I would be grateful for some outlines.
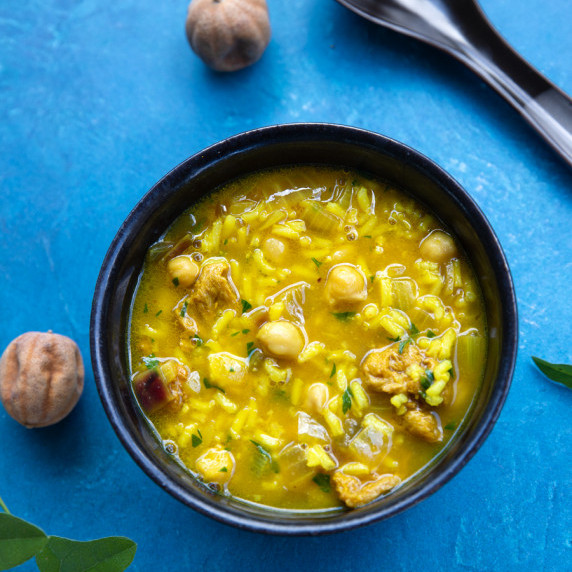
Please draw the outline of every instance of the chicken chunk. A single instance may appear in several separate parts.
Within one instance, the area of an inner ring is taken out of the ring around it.
[[[439,423],[436,417],[430,413],[419,409],[413,409],[406,412],[401,418],[403,425],[408,432],[415,436],[423,439],[431,443],[440,442],[443,438],[443,434]]]
[[[363,483],[357,476],[348,475],[341,471],[336,471],[332,477],[334,485],[339,497],[347,506],[352,508],[362,506],[366,504],[400,484],[400,478],[392,474],[388,474],[377,476],[374,480]]]
[[[194,334],[198,333],[199,329],[209,325],[209,321],[214,319],[218,311],[229,308],[237,308],[240,296],[230,276],[230,266],[226,260],[219,260],[204,264],[190,294],[178,304],[176,310],[179,320],[184,327]]]
[[[415,346],[409,342],[399,354],[399,348],[396,344],[384,350],[374,350],[368,353],[362,365],[365,376],[364,383],[365,387],[375,391],[391,394],[407,393],[413,395],[417,395],[421,389],[420,379],[414,379],[408,375],[407,370],[411,365],[417,365],[425,370],[434,368],[437,363],[435,359],[428,357]]]

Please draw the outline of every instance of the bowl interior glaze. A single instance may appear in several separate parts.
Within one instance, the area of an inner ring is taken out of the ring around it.
[[[324,124],[292,124],[263,128],[238,135],[208,148],[185,161],[168,174],[147,193],[128,216],[115,237],[104,260],[95,291],[91,320],[91,352],[96,383],[107,415],[124,446],[143,470],[163,488],[185,504],[222,522],[251,530],[277,534],[313,535],[345,530],[387,518],[415,504],[439,488],[466,464],[490,432],[500,412],[510,386],[517,350],[517,310],[511,275],[501,247],[489,223],[469,195],[446,173],[426,157],[400,143],[377,134],[349,127]],[[159,238],[178,215],[200,197],[232,179],[261,169],[296,164],[330,165],[360,171],[388,181],[421,201],[455,233],[469,257],[479,279],[487,310],[489,353],[482,387],[473,404],[471,414],[442,453],[428,466],[389,495],[358,509],[320,512],[284,511],[247,504],[238,500],[216,495],[195,480],[163,447],[141,412],[131,391],[127,351],[127,323],[132,297],[147,249]]]

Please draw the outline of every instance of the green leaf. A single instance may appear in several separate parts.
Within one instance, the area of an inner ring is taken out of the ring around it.
[[[436,337],[436,335],[433,331],[429,330],[428,329],[426,336],[426,337],[431,339],[432,338]]]
[[[558,383],[560,383],[571,389],[572,389],[572,365],[560,364],[554,364],[536,357],[532,356],[532,359],[542,373],[550,379]]]
[[[451,421],[444,426],[444,429],[450,431],[454,430],[456,427],[456,423],[453,421]]]
[[[0,570],[7,570],[17,566],[25,562],[42,550],[48,540],[48,538],[42,530],[27,522],[8,513],[0,513]]]
[[[195,448],[201,445],[202,443],[202,439],[200,436],[193,434],[192,433],[191,439],[191,443],[193,448]]]
[[[253,440],[249,440],[256,448],[261,457],[267,462],[274,473],[279,473],[279,467],[277,462],[273,458],[271,454],[261,445]]]
[[[401,341],[398,347],[398,353],[401,354],[402,354],[406,346],[410,343],[411,343],[411,339],[409,338],[406,339]]]
[[[148,369],[153,369],[159,365],[159,361],[155,358],[154,354],[151,354],[151,355],[147,357],[143,357],[142,360],[147,368]]]
[[[331,378],[336,374],[336,365],[334,362],[332,368],[330,375],[330,379]]]
[[[328,493],[331,491],[330,476],[326,474],[322,473],[317,473],[312,480],[324,493]]]
[[[318,261],[316,258],[312,257],[312,260],[318,269],[322,264],[322,262]]]
[[[355,316],[356,312],[354,311],[345,311],[347,312],[342,312],[336,313],[332,312],[332,315],[339,320],[345,322],[349,321],[349,320]]]
[[[419,330],[418,329],[413,322],[412,324],[411,322],[411,326],[409,331],[412,336],[419,334]]]
[[[243,299],[241,300],[242,306],[242,313],[244,313],[251,309],[252,307],[252,305],[247,301]]]
[[[350,388],[346,389],[342,395],[342,411],[344,415],[348,412],[347,411],[352,407],[351,394],[349,389]]]
[[[179,279],[178,277],[174,277],[172,280],[172,283],[176,286],[174,287],[178,287],[179,283]]]
[[[218,390],[222,392],[222,393],[226,393],[224,389],[219,386],[216,385],[211,383],[208,379],[209,378],[203,378],[203,383],[206,389],[207,388],[213,388]]]
[[[185,317],[187,312],[188,302],[186,299],[185,302],[184,301],[183,306],[180,312],[180,316],[183,317]]]
[[[137,546],[132,540],[124,537],[111,537],[85,542],[80,542],[54,536],[50,536],[47,543],[43,549],[36,557],[36,564],[41,572],[121,572],[127,568],[133,560]]]

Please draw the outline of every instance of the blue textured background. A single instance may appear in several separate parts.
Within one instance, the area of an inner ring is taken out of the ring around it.
[[[36,523],[50,533],[85,540],[108,535],[127,535],[139,543],[133,571],[318,569],[323,570],[572,570],[572,392],[543,378],[531,364],[531,354],[556,362],[572,362],[570,285],[572,281],[572,173],[510,107],[468,71],[444,54],[360,20],[331,0],[269,0],[274,36],[262,60],[250,69],[230,75],[212,73],[190,51],[183,32],[187,1],[2,0],[0,7],[0,350],[25,330],[53,330],[78,340],[87,366],[86,389],[78,407],[65,421],[48,429],[26,431],[0,409],[0,494],[13,513]],[[344,534],[318,538],[275,538],[239,531],[207,519],[173,500],[142,473],[121,446],[106,419],[93,382],[88,345],[90,304],[99,266],[120,223],[146,190],[173,166],[200,149],[232,134],[263,125],[299,121],[326,121],[360,126],[396,138],[420,150],[449,171],[474,197],[496,229],[515,277],[521,319],[519,357],[511,392],[496,428],[473,460],[449,484],[420,505],[388,521]],[[565,91],[572,93],[572,11],[569,0],[487,0],[482,3],[490,18],[515,48]]]

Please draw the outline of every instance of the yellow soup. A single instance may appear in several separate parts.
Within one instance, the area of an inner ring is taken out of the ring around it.
[[[481,382],[486,354],[485,317],[478,281],[459,246],[441,222],[403,192],[349,171],[312,167],[299,167],[258,173],[227,185],[181,215],[148,253],[133,302],[129,334],[133,388],[141,406],[159,434],[167,451],[178,457],[198,479],[215,491],[251,502],[288,509],[319,509],[361,506],[389,492],[422,468],[443,449],[468,411]]]

